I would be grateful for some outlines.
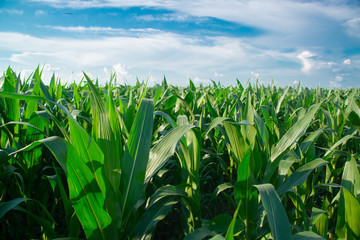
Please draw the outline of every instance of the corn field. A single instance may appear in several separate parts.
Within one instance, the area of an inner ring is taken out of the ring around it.
[[[102,87],[85,74],[80,83],[62,83],[53,76],[47,86],[41,80],[42,71],[38,68],[24,81],[9,67],[0,80],[0,209],[1,239],[211,239],[295,239],[360,239],[360,90],[355,88],[339,90],[303,88],[300,84],[283,88],[257,83],[244,86],[238,81],[236,85],[225,87],[213,81],[212,85],[196,87],[190,79],[188,87],[169,86],[165,78],[162,83],[151,87],[139,82],[134,86],[118,85],[114,76]]]

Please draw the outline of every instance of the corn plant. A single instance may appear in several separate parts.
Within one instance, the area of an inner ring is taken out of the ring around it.
[[[78,82],[63,84],[53,75],[48,86],[41,81],[42,72],[39,67],[24,81],[9,67],[0,80],[0,210],[1,238],[42,239],[70,238],[107,239],[345,239],[359,239],[360,199],[359,157],[360,101],[358,89],[307,89],[300,84],[283,88],[272,85],[266,86],[259,83],[242,85],[239,80],[232,86],[225,87],[213,81],[209,86],[196,86],[190,79],[188,88],[169,85],[165,77],[162,83],[151,87],[139,81],[133,86],[118,84],[114,74],[104,86],[86,76]]]

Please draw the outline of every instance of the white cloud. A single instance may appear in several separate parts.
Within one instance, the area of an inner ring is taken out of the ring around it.
[[[335,79],[338,83],[339,82],[343,81],[343,77],[341,76],[336,76]]]
[[[216,72],[214,73],[214,77],[223,77],[224,75],[224,74]]]
[[[195,85],[205,84],[209,84],[212,82],[210,81],[212,80],[208,79],[201,78],[197,76],[193,79],[192,80]]]
[[[37,27],[57,30],[65,32],[72,32],[89,34],[90,33],[97,34],[101,33],[102,34],[106,34],[120,36],[139,36],[144,34],[153,33],[160,33],[161,31],[157,29],[151,28],[133,28],[129,29],[117,28],[110,27],[92,26],[87,27],[83,26],[62,26],[38,25]]]
[[[141,15],[137,15],[136,18],[137,20],[146,21],[154,21],[173,22],[183,22],[190,21],[194,20],[194,17],[185,14],[179,13],[167,13],[165,14],[161,14],[153,15],[149,14]]]
[[[123,64],[119,63],[115,64],[114,64],[112,68],[112,72],[116,74],[116,77],[118,81],[125,81],[125,83],[128,83],[129,79],[133,78],[133,76],[128,73],[128,71],[129,67]]]
[[[347,30],[348,34],[353,36],[358,37],[360,38],[360,17],[356,17],[358,18],[354,18],[347,21],[345,25],[347,28]]]
[[[296,57],[300,59],[303,65],[302,71],[305,73],[309,73],[310,71],[313,67],[313,62],[312,57],[316,56],[315,55],[315,54],[309,51],[303,51]]]
[[[6,67],[9,65],[22,67],[14,69],[34,69],[38,63],[49,63],[58,76],[64,80],[69,78],[70,74],[81,79],[82,71],[95,77],[99,77],[99,81],[108,80],[112,69],[120,79],[126,80],[128,84],[134,84],[137,76],[144,81],[149,75],[155,79],[161,79],[165,75],[169,82],[188,84],[185,75],[199,82],[205,82],[212,77],[228,76],[222,79],[222,84],[228,84],[237,78],[246,81],[249,77],[249,69],[253,70],[253,76],[261,76],[262,80],[269,81],[274,77],[281,82],[280,77],[293,82],[293,77],[298,75],[298,71],[295,67],[289,68],[279,66],[270,69],[266,68],[267,64],[278,61],[295,63],[297,56],[303,63],[303,68],[306,72],[312,69],[327,69],[335,67],[335,62],[313,59],[315,53],[304,51],[298,55],[294,52],[283,52],[272,49],[263,49],[247,43],[242,39],[234,37],[206,37],[207,44],[203,45],[201,40],[187,36],[157,31],[146,32],[136,36],[115,36],[80,38],[56,37],[40,38],[23,34],[7,32],[0,32],[0,50],[3,56],[7,56],[7,60],[0,60],[0,66]],[[306,86],[306,81],[302,81]]]
[[[40,27],[49,28],[66,32],[109,32],[124,33],[125,31],[124,29],[118,28],[106,27],[92,26],[88,27],[80,26],[51,26],[47,25],[45,26],[38,26]]]
[[[337,81],[330,81],[330,87],[333,88],[340,88],[341,86],[341,84]]]
[[[43,10],[36,10],[34,14],[36,16],[42,16],[47,15],[47,12]]]
[[[6,13],[10,15],[23,15],[24,12],[22,10],[12,9],[0,9],[0,13]]]
[[[347,60],[344,60],[343,64],[346,65],[350,65],[351,64],[351,60],[349,59],[345,59]]]
[[[312,17],[317,17],[317,21],[321,17],[330,18],[342,21],[346,21],[349,19],[358,17],[358,8],[330,1],[298,1],[284,0],[280,1],[268,0],[255,0],[251,1],[233,0],[224,1],[210,0],[200,0],[196,1],[186,0],[181,1],[175,0],[141,0],[137,1],[115,0],[106,0],[102,1],[94,0],[87,1],[75,0],[64,1],[56,0],[32,0],[32,1],[46,3],[59,8],[82,8],[131,7],[138,6],[163,8],[173,10],[179,12],[179,17],[172,14],[164,15],[165,19],[170,20],[180,20],[184,17],[190,16],[213,17],[238,22],[247,25],[263,28],[277,32],[289,31],[294,32],[298,30],[306,30],[307,27],[318,23],[313,21]],[[145,17],[149,20],[154,20],[154,16],[150,15]]]

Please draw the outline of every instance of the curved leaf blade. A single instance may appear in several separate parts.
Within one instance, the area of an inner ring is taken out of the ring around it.
[[[267,214],[267,218],[270,226],[271,232],[275,240],[289,240],[293,239],[290,227],[289,221],[284,208],[279,197],[274,188],[272,184],[262,184],[260,185],[254,185],[258,190],[261,196],[261,200],[264,208]]]

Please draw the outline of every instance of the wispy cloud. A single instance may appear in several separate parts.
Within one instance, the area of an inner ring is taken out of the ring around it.
[[[10,15],[23,15],[24,11],[23,10],[11,9],[0,9],[0,13],[6,13]]]
[[[338,33],[344,26],[344,22],[350,33],[357,34],[360,32],[355,30],[358,29],[359,7],[347,4],[340,4],[336,1],[300,1],[284,0],[280,1],[270,0],[255,0],[251,1],[233,0],[226,1],[208,0],[191,1],[189,0],[180,1],[174,0],[142,0],[138,1],[112,0],[106,0],[102,1],[94,0],[87,1],[77,0],[62,1],[54,0],[33,0],[31,1],[42,2],[60,8],[106,8],[113,7],[117,8],[140,7],[148,7],[158,9],[164,9],[175,12],[171,13],[152,15],[147,14],[139,16],[135,15],[138,19],[142,19],[146,21],[187,21],[193,19],[201,20],[210,17],[260,29],[267,33],[267,36],[255,39],[254,43],[267,48],[281,47],[288,48],[295,46],[306,48],[309,43],[324,47],[333,47],[342,37],[332,37],[334,32]]]
[[[204,79],[229,77],[228,81],[238,78],[249,79],[258,76],[269,81],[273,78],[286,78],[289,82],[307,80],[309,84],[314,84],[314,77],[324,77],[323,82],[329,86],[329,81],[333,82],[332,86],[345,84],[350,76],[359,76],[358,70],[360,56],[357,51],[360,24],[359,7],[350,3],[345,4],[338,1],[255,0],[251,1],[235,0],[221,1],[213,0],[185,1],[169,0],[144,0],[136,1],[114,0],[71,0],[67,1],[53,0],[29,0],[33,2],[39,2],[58,8],[72,8],[80,14],[89,10],[108,14],[109,9],[114,8],[132,20],[123,25],[92,21],[73,22],[69,19],[79,19],[79,16],[68,17],[67,26],[61,26],[59,22],[55,25],[37,26],[49,30],[49,35],[40,37],[7,32],[0,33],[0,51],[4,51],[0,63],[4,62],[4,55],[11,64],[49,63],[63,71],[63,65],[75,72],[88,68],[97,69],[105,75],[116,68],[120,78],[135,79],[135,75],[151,76],[154,81],[164,74],[176,80],[181,78]],[[221,29],[216,35],[210,32],[224,28],[221,22],[229,23],[230,28],[234,26],[245,26],[251,29],[258,29],[262,33],[254,36],[225,34]],[[192,31],[188,26],[195,21],[204,21],[207,23]],[[43,10],[33,11],[38,16],[43,15]],[[217,24],[218,28],[208,31],[208,27]],[[131,30],[125,26],[135,26]],[[337,76],[343,77],[341,82]]]
[[[212,44],[203,45],[196,39],[177,34],[162,32],[153,32],[149,31],[140,36],[117,36],[82,38],[78,39],[61,37],[39,38],[25,34],[0,32],[0,51],[10,51],[6,65],[20,64],[32,68],[31,64],[46,63],[51,64],[56,71],[71,73],[89,69],[95,72],[95,76],[101,73],[105,76],[110,76],[104,73],[104,67],[111,69],[117,74],[119,79],[124,79],[130,83],[135,81],[135,77],[140,75],[146,79],[150,72],[154,79],[161,79],[164,74],[172,81],[182,81],[188,78],[195,79],[210,79],[214,77],[221,77],[225,82],[235,80],[236,78],[245,79],[261,77],[265,81],[269,81],[281,73],[282,78],[295,77],[299,80],[300,67],[287,68],[280,65],[273,65],[269,68],[264,67],[271,62],[287,62],[295,66],[299,60],[302,64],[302,71],[308,75],[313,70],[320,72],[324,69],[330,71],[336,67],[340,69],[344,65],[342,60],[338,63],[321,59],[313,51],[291,52],[285,52],[259,48],[234,37],[209,37],[208,42]],[[87,31],[108,29],[87,28]],[[223,79],[224,74],[231,79]],[[108,79],[107,77],[97,76],[101,79]],[[82,30],[82,28],[75,28],[74,30]],[[333,72],[336,74],[340,76],[338,72]]]
[[[174,22],[186,22],[194,20],[194,17],[185,14],[177,13],[166,13],[164,14],[155,14],[157,15],[150,14],[136,15],[136,19],[138,20],[147,21],[155,21]],[[199,21],[198,19],[195,20]]]
[[[110,27],[94,26],[84,27],[86,26],[60,26],[40,25],[37,27],[41,28],[45,28],[57,30],[65,32],[89,33],[101,33],[121,35],[129,35],[129,36],[135,33],[149,33],[160,32],[160,30],[152,28],[137,28],[139,29],[133,28],[129,29],[117,28]]]
[[[358,18],[354,18],[347,21],[345,25],[347,28],[347,33],[351,35],[360,38],[360,17],[356,17]]]
[[[37,16],[42,16],[47,15],[47,12],[43,10],[38,9],[38,10],[35,11],[34,15]]]
[[[48,62],[55,66],[61,66],[65,63],[72,72],[82,68],[89,67],[95,67],[102,68],[120,62],[129,66],[133,69],[145,69],[146,72],[155,72],[163,74],[167,72],[185,77],[186,76],[204,78],[211,78],[210,73],[219,72],[223,73],[236,69],[240,70],[252,67],[260,67],[263,63],[276,57],[290,61],[296,61],[296,56],[285,54],[279,52],[277,57],[274,51],[270,55],[260,49],[256,49],[244,43],[239,38],[217,37],[210,38],[212,45],[202,45],[195,39],[175,34],[159,32],[161,33],[148,33],[140,37],[105,37],[88,39],[50,38],[39,38],[23,34],[13,33],[0,33],[0,50],[5,49],[13,53],[9,57],[9,61],[15,63],[27,64],[35,62]],[[200,73],[208,73],[200,76]],[[25,46],[23,42],[27,43]]]

